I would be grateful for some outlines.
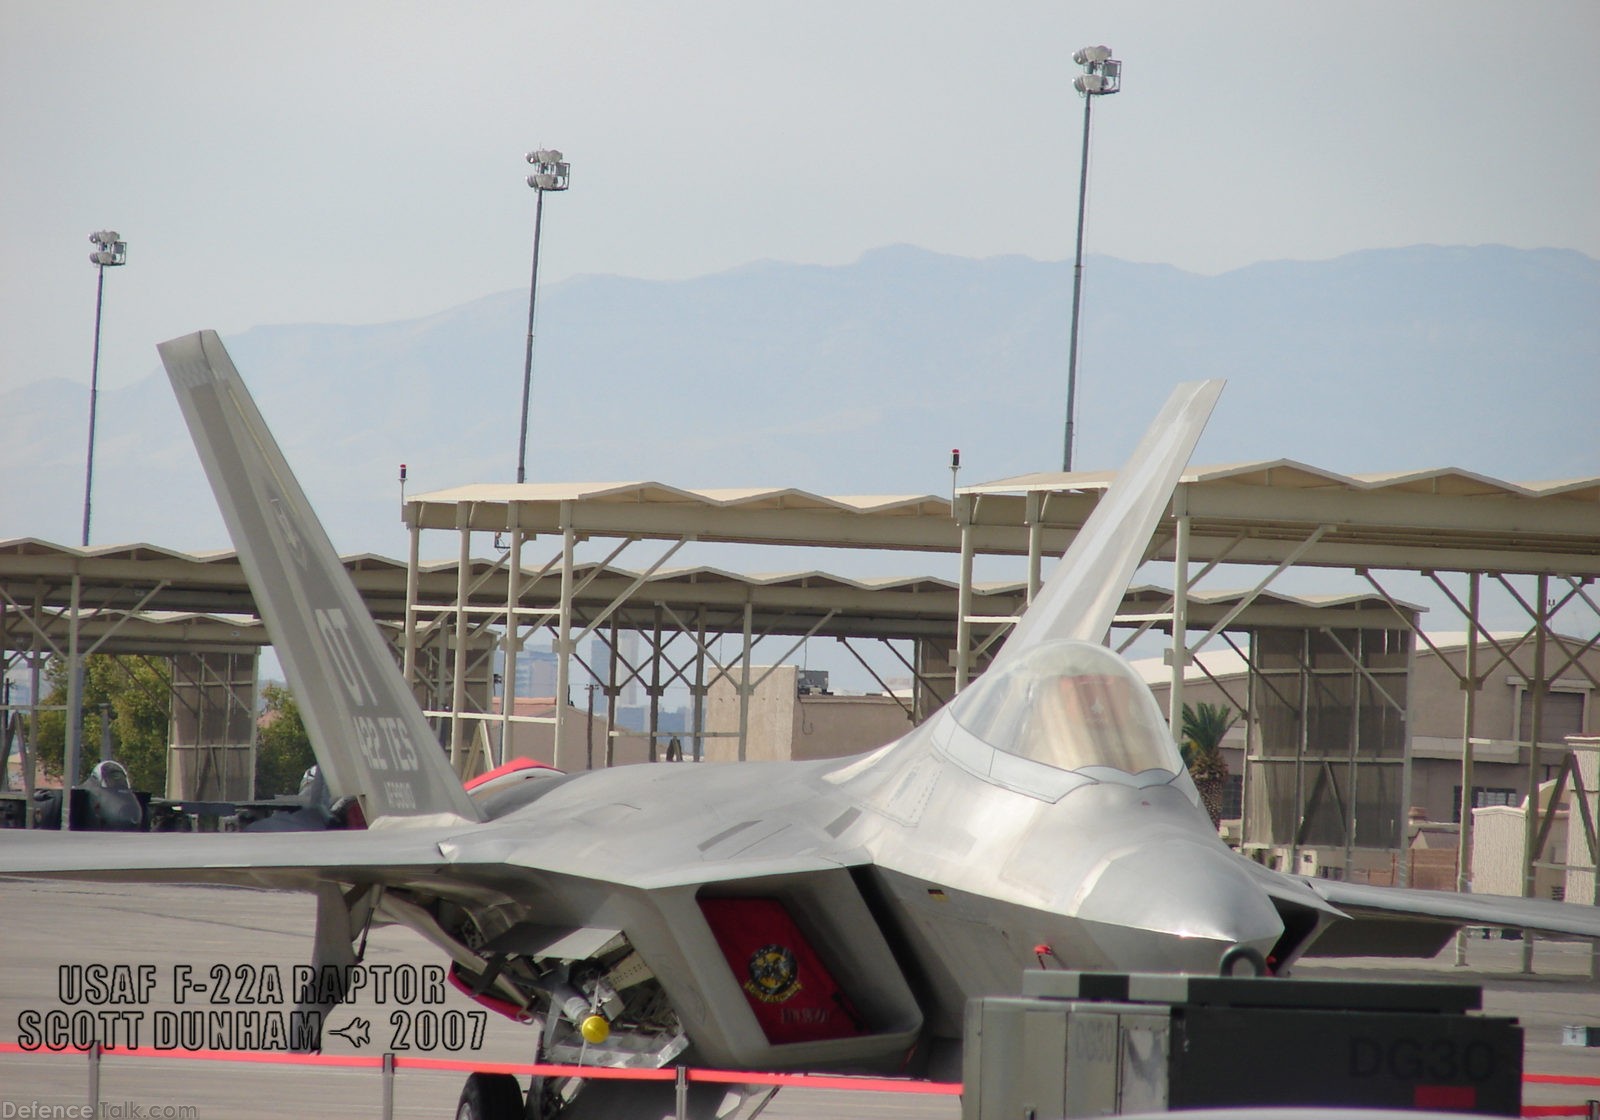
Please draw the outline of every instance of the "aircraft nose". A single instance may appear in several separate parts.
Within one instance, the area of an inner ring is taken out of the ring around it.
[[[1268,894],[1237,865],[1237,857],[1219,847],[1172,837],[1162,844],[1110,856],[1076,910],[1078,919],[1087,922],[1113,966],[1130,970],[1168,969],[1184,971],[1215,971],[1222,954],[1235,945],[1251,947],[1266,955],[1283,932],[1283,924]]]

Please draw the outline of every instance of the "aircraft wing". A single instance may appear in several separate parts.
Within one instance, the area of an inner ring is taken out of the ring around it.
[[[380,883],[437,891],[445,878],[468,893],[521,881],[530,897],[553,876],[643,890],[659,890],[765,876],[795,876],[839,870],[865,862],[867,856],[807,822],[780,798],[762,815],[734,814],[735,824],[712,811],[685,828],[683,805],[709,797],[734,804],[735,768],[717,768],[710,774],[672,767],[599,771],[544,799],[534,815],[482,824],[395,821],[366,830],[198,835],[187,833],[124,834],[112,842],[105,835],[51,831],[0,833],[0,875],[106,881],[226,884],[308,891],[320,883]],[[613,821],[622,800],[630,803],[628,828],[617,828]]]
[[[118,837],[113,844],[102,834],[29,831],[9,832],[0,843],[0,875],[124,882],[160,882],[226,884],[282,889],[308,889],[320,881],[400,881],[433,876],[450,862],[439,846],[458,830],[422,826],[418,828],[320,832],[227,834],[209,838],[187,833],[132,834]]]
[[[1347,914],[1353,921],[1332,926],[1310,949],[1309,956],[1395,955],[1426,955],[1426,945],[1441,946],[1461,927],[1475,925],[1528,930],[1554,936],[1600,938],[1600,908],[1537,899],[1378,886],[1321,879],[1300,878],[1315,893]],[[1407,951],[1405,946],[1414,944],[1418,949]]]

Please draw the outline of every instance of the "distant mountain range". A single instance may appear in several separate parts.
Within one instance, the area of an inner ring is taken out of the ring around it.
[[[1007,257],[973,261],[896,245],[837,268],[767,262],[675,283],[586,276],[541,290],[528,477],[547,481],[653,479],[680,486],[791,486],[826,493],[947,493],[949,449],[962,448],[964,484],[1060,466],[1072,264]],[[1231,382],[1195,459],[1206,464],[1282,456],[1349,473],[1454,465],[1514,481],[1600,475],[1600,263],[1576,252],[1479,246],[1367,251],[1323,262],[1271,262],[1208,278],[1165,267],[1091,257],[1085,273],[1076,464],[1083,470],[1117,466],[1173,382],[1221,375]],[[396,471],[410,464],[410,493],[514,477],[527,295],[511,290],[415,321],[370,326],[264,325],[225,340],[340,549],[404,555]],[[153,360],[150,378],[101,398],[94,527],[96,544],[145,540],[187,550],[227,546],[226,535],[164,378]],[[0,534],[76,542],[81,511],[86,388],[56,379],[0,394]]]

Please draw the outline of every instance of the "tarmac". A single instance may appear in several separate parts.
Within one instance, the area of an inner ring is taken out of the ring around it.
[[[237,888],[0,880],[0,1042],[38,1041],[46,1047],[30,1054],[0,1053],[0,1113],[18,1118],[68,1114],[28,1109],[84,1106],[88,1098],[89,1060],[76,1051],[49,1052],[51,1030],[70,1032],[83,1013],[116,1015],[114,1030],[139,1030],[146,1046],[158,1028],[198,1024],[194,1011],[223,1012],[213,1023],[270,1037],[273,1017],[293,1010],[293,969],[308,962],[315,907],[309,896]],[[1453,947],[1431,961],[1350,960],[1303,963],[1296,976],[1425,981],[1482,984],[1486,1013],[1516,1017],[1525,1027],[1527,1072],[1600,1077],[1600,1048],[1566,1044],[1567,1027],[1591,1027],[1600,1042],[1600,983],[1590,977],[1595,955],[1589,943],[1537,942],[1532,975],[1521,974],[1521,944],[1511,940],[1470,938],[1465,969],[1455,966]],[[214,1120],[237,1117],[381,1115],[383,1084],[376,1070],[108,1056],[99,1067],[101,1118]],[[371,991],[330,1015],[329,1028],[353,1027],[346,1037],[326,1037],[326,1054],[371,1056],[389,1050],[418,1057],[491,1063],[531,1061],[532,1031],[497,1014],[471,1018],[480,1008],[447,985],[442,995],[424,979],[411,1003],[400,1003],[398,985],[379,1002]],[[961,1112],[957,1097],[785,1088],[761,1114],[771,1120],[829,1117],[839,1120],[955,1120]],[[395,1117],[452,1117],[464,1073],[402,1070],[396,1076]],[[364,962],[396,980],[445,961],[440,953],[410,931],[393,927],[372,930]],[[1600,1094],[1600,1088],[1529,1084],[1524,1089],[1524,1105],[1575,1105]],[[368,1042],[358,1048],[359,1019],[368,1023]],[[185,1002],[177,1004],[175,988],[186,983]]]

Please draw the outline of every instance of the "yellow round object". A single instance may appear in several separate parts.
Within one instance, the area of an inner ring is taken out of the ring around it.
[[[609,1022],[603,1016],[596,1014],[585,1017],[580,1026],[580,1032],[585,1040],[591,1044],[599,1044],[604,1042],[608,1039],[610,1032]]]

